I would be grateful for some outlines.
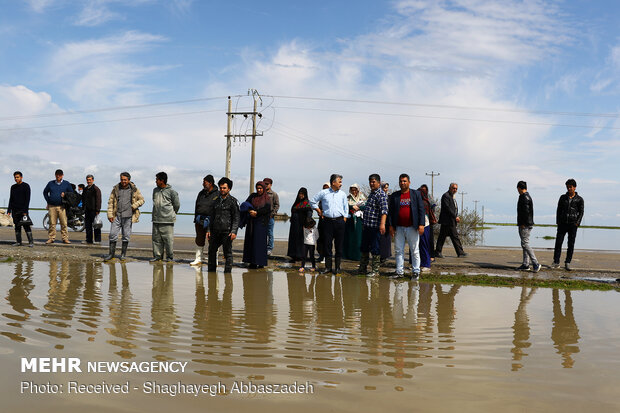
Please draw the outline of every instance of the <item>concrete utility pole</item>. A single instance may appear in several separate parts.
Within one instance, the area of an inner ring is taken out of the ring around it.
[[[475,215],[477,215],[477,204],[479,201],[477,200],[472,201],[474,202],[475,206]]]
[[[431,171],[430,175],[429,173],[424,174],[427,176],[431,176],[431,198],[435,199],[434,198],[434,178],[435,176],[439,176],[440,174],[439,172],[435,173],[434,171]]]
[[[483,204],[481,208],[482,210],[482,224],[484,227],[484,206]]]
[[[459,215],[462,215],[464,210],[464,195],[468,194],[465,192],[461,192],[458,194],[460,194],[462,198],[461,205],[461,214]]]
[[[246,138],[251,137],[252,139],[251,164],[250,169],[250,193],[253,192],[255,164],[255,138],[258,136],[263,136],[263,134],[256,131],[257,124],[256,120],[257,116],[261,118],[262,114],[257,112],[257,101],[260,100],[262,106],[262,100],[258,91],[254,89],[248,90],[248,96],[251,92],[253,99],[253,112],[232,112],[231,98],[228,96],[228,109],[227,113],[228,119],[228,124],[226,138],[227,138],[226,159],[226,177],[230,178],[231,150],[231,138]],[[232,134],[232,121],[235,115],[242,115],[247,118],[250,114],[252,117],[252,134]]]

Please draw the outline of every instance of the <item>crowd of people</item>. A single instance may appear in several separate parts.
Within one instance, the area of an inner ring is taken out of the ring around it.
[[[287,254],[293,263],[300,262],[299,272],[305,271],[307,260],[311,265],[310,271],[315,271],[317,262],[324,262],[321,273],[340,273],[342,259],[359,261],[358,274],[378,277],[381,264],[390,256],[393,242],[396,267],[393,277],[405,277],[405,243],[408,247],[411,271],[407,276],[416,280],[422,272],[430,271],[433,260],[443,257],[442,251],[445,240],[449,236],[458,258],[466,256],[457,229],[460,220],[456,198],[458,183],[451,183],[447,192],[442,195],[438,220],[426,184],[413,190],[409,174],[404,173],[399,176],[399,190],[389,193],[389,183],[382,182],[379,174],[370,174],[368,181],[369,192],[365,194],[359,184],[350,185],[348,195],[342,188],[342,175],[332,174],[321,190],[310,198],[306,187],[300,188],[291,209]],[[207,263],[209,271],[216,271],[218,249],[222,247],[224,255],[224,272],[230,272],[233,266],[232,245],[240,228],[245,228],[242,261],[252,268],[265,268],[274,247],[274,218],[280,207],[278,194],[272,190],[273,180],[267,177],[256,183],[254,192],[241,204],[230,193],[234,182],[225,176],[216,183],[212,174],[203,178],[203,187],[196,199],[194,213],[196,257],[189,265],[198,266]],[[70,245],[67,229],[67,213],[77,206],[84,211],[86,244],[100,244],[102,223],[99,217],[102,201],[101,191],[95,184],[93,175],[86,175],[86,184],[78,188],[64,179],[64,172],[59,169],[43,191],[50,220],[47,244],[55,243],[57,222],[60,221],[62,242]],[[115,258],[119,233],[122,241],[120,259],[125,260],[132,230],[132,224],[138,222],[145,199],[127,172],[122,172],[108,199],[107,218],[110,223],[108,261]],[[180,206],[178,193],[170,186],[165,171],[155,174],[155,187],[152,194],[152,262],[174,260],[174,226]],[[576,192],[576,181],[570,178],[566,183],[567,192],[559,198],[556,216],[557,232],[552,268],[559,268],[563,240],[568,233],[568,247],[564,265],[569,271],[577,231],[584,215],[584,201]],[[11,189],[7,214],[12,215],[15,226],[16,246],[22,246],[22,227],[26,234],[29,247],[33,247],[32,222],[29,216],[30,188],[20,171],[16,171]],[[523,263],[516,269],[537,272],[542,268],[528,242],[534,223],[533,203],[525,181],[518,181],[517,221],[523,252]],[[435,223],[441,225],[436,244],[433,236]],[[204,253],[208,242],[208,258]],[[313,216],[318,213],[318,224]]]

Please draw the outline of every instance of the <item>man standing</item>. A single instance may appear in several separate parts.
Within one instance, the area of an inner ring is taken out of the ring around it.
[[[271,214],[268,223],[267,255],[270,256],[274,247],[274,238],[273,234],[274,230],[275,220],[274,218],[278,211],[280,206],[279,201],[279,195],[272,190],[273,179],[269,178],[264,178],[263,181],[265,184],[265,190],[269,197],[271,204]]]
[[[330,178],[330,187],[321,191],[314,196],[311,201],[311,207],[318,212],[320,218],[324,219],[324,244],[325,268],[322,273],[332,272],[334,274],[340,273],[340,266],[343,247],[346,219],[349,217],[348,208],[347,196],[344,191],[341,191],[342,183],[342,175],[336,174],[332,174]],[[335,270],[332,270],[332,246],[335,242]]]
[[[156,174],[156,186],[153,190],[152,231],[152,236],[153,258],[150,262],[173,260],[174,222],[176,221],[176,215],[180,207],[178,194],[171,186],[167,184],[168,177],[165,172],[160,172]]]
[[[381,257],[380,252],[380,245],[381,235],[385,234],[386,222],[388,211],[388,201],[386,192],[381,189],[381,180],[379,174],[371,174],[369,177],[369,184],[371,191],[367,199],[363,213],[362,239],[360,248],[361,252],[361,257],[358,272],[361,275],[374,276],[379,276]],[[367,269],[370,253],[372,253],[371,272],[367,274]]]
[[[132,224],[138,222],[140,214],[139,207],[143,205],[145,201],[141,193],[134,183],[130,181],[132,176],[127,172],[120,173],[120,183],[114,186],[108,201],[107,217],[111,224],[109,236],[109,254],[103,260],[108,261],[115,257],[115,250],[119,232],[122,232],[122,250],[120,259],[124,261],[132,229]]]
[[[101,228],[97,228],[93,230],[93,222],[96,216],[98,216],[100,212],[102,199],[101,198],[101,191],[94,183],[94,176],[90,174],[86,176],[87,185],[82,192],[82,205],[84,209],[86,237],[85,244],[93,244],[93,231],[94,233],[94,242],[99,245],[101,241]]]
[[[55,170],[55,180],[49,181],[43,191],[43,194],[47,204],[46,208],[49,214],[49,220],[48,239],[45,244],[50,244],[54,242],[56,237],[56,225],[58,220],[60,220],[62,241],[66,244],[71,244],[68,238],[67,223],[67,215],[62,201],[65,194],[73,192],[71,185],[68,181],[63,180],[64,173],[61,169]]]
[[[438,258],[443,258],[442,250],[446,237],[450,237],[458,257],[463,257],[467,256],[463,249],[457,230],[457,225],[460,221],[458,214],[458,207],[455,196],[458,190],[458,183],[451,183],[447,192],[442,195],[441,202],[441,208],[439,220],[439,224],[441,225],[436,247],[436,252],[435,256]]]
[[[425,222],[425,209],[423,200],[421,194],[417,191],[410,188],[410,179],[409,175],[404,173],[399,176],[399,184],[400,190],[395,192],[390,196],[389,207],[389,218],[390,232],[394,240],[395,246],[396,276],[401,278],[404,274],[404,254],[405,242],[407,242],[412,257],[412,279],[418,278],[420,274],[420,259],[419,244],[420,236],[424,234]]]
[[[31,192],[30,187],[27,183],[23,182],[23,174],[19,171],[17,171],[13,174],[15,182],[10,189],[10,196],[7,211],[7,215],[9,216],[13,215],[13,220],[15,229],[16,243],[12,246],[22,246],[22,241],[21,228],[23,227],[28,239],[28,247],[34,247],[31,226],[31,222],[28,215]],[[27,220],[25,224],[24,219]]]
[[[224,273],[231,273],[233,262],[232,249],[232,242],[236,237],[239,224],[240,215],[238,202],[230,193],[233,183],[229,178],[223,177],[218,182],[219,190],[219,194],[214,203],[207,236],[209,241],[208,254],[208,271],[212,272],[216,271],[217,261],[217,252],[220,246],[223,246],[225,261]]]
[[[539,264],[533,251],[529,244],[530,235],[534,224],[533,215],[533,202],[531,197],[527,191],[527,183],[524,181],[519,181],[517,185],[517,189],[520,195],[519,196],[517,207],[517,221],[523,254],[523,261],[521,266],[516,269],[519,270],[529,270],[530,259],[533,266],[533,272],[538,273],[542,265]]]
[[[554,252],[554,256],[552,268],[559,268],[562,244],[565,236],[568,232],[568,239],[567,252],[565,262],[565,269],[569,272],[571,269],[570,264],[572,259],[577,230],[581,223],[584,213],[584,202],[583,198],[579,196],[576,190],[577,182],[573,179],[568,179],[565,184],[568,191],[559,198],[556,215],[557,232]]]
[[[196,200],[195,209],[195,216],[194,220],[196,236],[195,241],[196,245],[195,260],[189,264],[191,265],[195,265],[199,266],[206,261],[205,258],[204,249],[206,241],[206,236],[209,225],[209,220],[213,213],[213,206],[219,195],[214,183],[214,177],[209,174],[203,178],[203,188],[199,193]]]

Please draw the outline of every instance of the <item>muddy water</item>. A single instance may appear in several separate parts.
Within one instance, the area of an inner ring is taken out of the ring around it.
[[[620,374],[620,298],[616,292],[579,292],[562,290],[478,287],[349,277],[301,276],[293,272],[235,270],[232,275],[203,273],[186,266],[149,265],[144,263],[110,264],[26,261],[0,264],[0,377],[1,411],[91,412],[169,412],[174,408],[184,412],[250,411],[377,411],[385,408],[395,411],[576,411],[586,408],[596,411],[619,411],[617,391]],[[87,372],[87,362],[187,362],[184,372]],[[79,358],[83,372],[21,372],[20,358]],[[128,384],[128,394],[67,393],[70,382],[81,384]],[[189,394],[149,393],[154,383],[172,385],[209,384],[213,393]],[[243,385],[285,384],[304,393],[290,394],[233,393],[234,384],[243,391]],[[22,388],[25,381],[40,389],[46,384],[62,386],[62,393],[37,393]]]

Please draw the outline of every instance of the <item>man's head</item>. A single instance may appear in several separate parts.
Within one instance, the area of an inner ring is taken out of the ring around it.
[[[90,174],[86,176],[86,182],[89,187],[94,184],[94,176],[91,174]]]
[[[81,193],[82,193],[85,187],[85,185],[83,184],[79,184],[78,187],[78,192]]]
[[[451,183],[449,187],[449,193],[452,195],[456,194],[458,191],[458,184],[456,183]]]
[[[270,191],[273,183],[273,180],[270,178],[264,178],[262,182],[265,184],[265,191],[268,192]]]
[[[131,179],[131,175],[127,172],[122,172],[120,175],[120,183],[121,187],[126,188],[129,184]]]
[[[331,188],[335,191],[338,191],[342,186],[342,175],[336,174],[332,174],[330,177],[330,184]]]
[[[209,191],[211,191],[215,185],[214,181],[214,177],[210,174],[203,178],[203,188]]]
[[[21,183],[23,179],[23,174],[19,171],[15,171],[13,175],[14,177],[14,179],[17,184],[21,184]]]
[[[399,186],[401,190],[401,191],[405,191],[405,192],[409,190],[410,182],[410,178],[408,174],[407,174],[404,173],[399,176]]]
[[[527,192],[527,183],[524,181],[519,181],[517,184],[517,189],[520,194]]]
[[[389,183],[387,182],[382,182],[381,184],[381,188],[385,193],[386,191],[386,195],[389,191]]]
[[[369,185],[371,190],[375,190],[380,188],[381,182],[381,180],[380,175],[375,173],[376,174],[373,174],[369,175]]]
[[[165,188],[167,184],[168,177],[166,173],[164,172],[158,172],[156,175],[156,185],[160,188]]]
[[[323,184],[322,189],[328,189],[330,186],[331,185],[327,182]]]
[[[64,173],[61,169],[57,169],[55,172],[55,177],[57,182],[61,182],[63,178],[64,174]]]
[[[575,179],[570,178],[572,179],[568,179],[565,184],[567,189],[567,191],[571,197],[575,194],[575,189],[576,191],[577,184],[575,180]]]
[[[222,177],[218,182],[219,190],[220,194],[223,198],[227,197],[231,189],[232,189],[233,183],[230,179],[226,177]]]

